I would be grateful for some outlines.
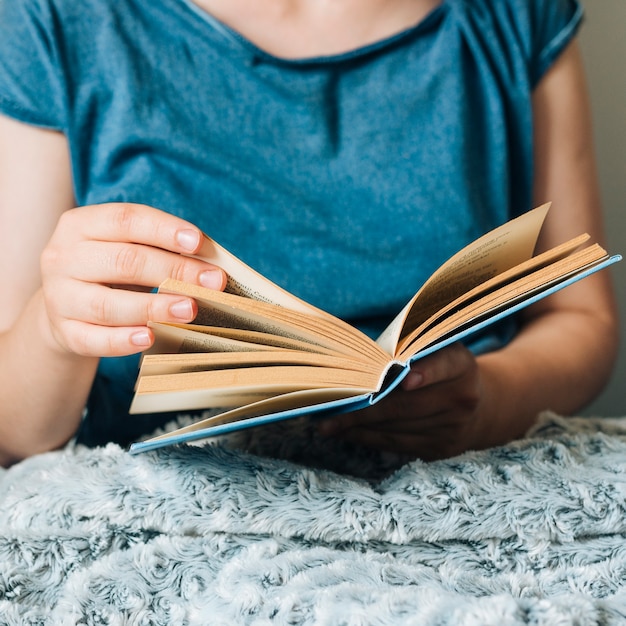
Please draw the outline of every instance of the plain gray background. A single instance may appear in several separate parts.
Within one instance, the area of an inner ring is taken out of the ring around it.
[[[609,252],[622,254],[625,258],[612,269],[621,309],[622,329],[622,345],[617,366],[610,383],[601,396],[582,413],[587,415],[626,416],[626,0],[583,0],[586,16],[579,39],[585,61],[593,111],[595,142],[603,204],[605,210]]]

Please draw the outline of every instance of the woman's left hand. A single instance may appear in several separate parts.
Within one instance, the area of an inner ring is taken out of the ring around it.
[[[416,362],[399,387],[378,403],[364,410],[337,416],[320,422],[319,427],[321,434],[329,436],[339,436],[356,443],[370,447],[412,455],[427,460],[449,457],[471,448],[480,447],[482,423],[480,410],[484,400],[480,368],[474,355],[461,344],[454,344]]]

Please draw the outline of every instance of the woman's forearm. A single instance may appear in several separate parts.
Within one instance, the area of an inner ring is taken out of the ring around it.
[[[607,383],[616,357],[618,345],[617,319],[612,309],[593,313],[583,309],[566,311],[548,311],[529,320],[519,334],[506,349],[480,356],[478,360],[482,374],[486,403],[484,418],[485,431],[481,438],[484,446],[497,445],[523,435],[532,425],[541,411],[552,410],[563,415],[575,414],[595,398]]]
[[[39,290],[30,300],[21,316],[11,328],[0,335],[0,379],[3,383],[0,387],[0,464],[5,465],[35,453],[59,447],[70,439],[78,427],[99,359],[92,357],[84,357],[60,350],[55,344],[46,325],[44,302]]]

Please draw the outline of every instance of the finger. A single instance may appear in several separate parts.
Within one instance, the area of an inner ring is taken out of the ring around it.
[[[160,284],[167,277],[216,289],[223,289],[226,278],[222,270],[200,260],[179,254],[173,253],[147,245],[97,241],[82,241],[71,248],[67,248],[57,258],[58,267],[71,267],[72,277],[81,281],[102,283],[107,284],[153,286]],[[54,272],[54,266],[48,270]]]
[[[425,409],[419,402],[411,411],[399,412],[393,411],[391,407],[386,407],[386,410],[375,411],[370,409],[329,418],[320,422],[318,426],[319,432],[324,436],[340,435],[352,430],[368,429],[377,432],[388,432],[394,434],[417,434],[431,432],[435,429],[447,428],[450,424],[448,417],[452,415],[441,403],[435,409],[428,413],[420,414],[419,411]]]
[[[358,411],[325,418],[319,421],[317,425],[318,432],[323,436],[336,436],[354,427],[359,421],[359,416],[368,414],[366,411]],[[371,416],[369,419],[372,420]]]
[[[203,239],[201,231],[195,226],[187,221],[155,208],[139,204],[125,203],[115,203],[75,208],[64,213],[59,223],[71,222],[69,226],[61,232],[73,232],[83,239],[139,243],[181,253],[194,254],[200,249]]]
[[[445,381],[458,378],[466,374],[468,370],[475,366],[475,358],[471,352],[460,343],[456,343],[417,361],[411,366],[411,370],[401,383],[401,388],[405,390],[413,390]]]
[[[93,325],[75,320],[65,320],[62,325],[63,344],[72,352],[84,356],[98,357],[107,356],[125,356],[137,353],[150,347],[155,339],[151,329],[144,327],[109,327]]]
[[[474,413],[480,401],[481,395],[480,385],[478,377],[474,375],[478,370],[466,370],[467,375],[461,375],[457,378],[446,380],[412,391],[401,389],[387,398],[376,407],[386,417],[385,424],[395,422],[412,421],[424,427],[443,425],[448,420],[456,421]]]
[[[66,294],[59,290],[55,295],[54,301],[50,301],[48,306],[53,309],[54,317],[69,320],[78,320],[92,325],[107,326],[132,326],[145,325],[149,321],[188,323],[192,321],[197,313],[197,304],[193,299],[174,294],[165,294],[149,293],[119,289],[114,289],[92,283],[81,283],[80,297],[73,297],[73,289]]]
[[[447,457],[453,455],[453,451],[448,451],[446,444],[440,440],[435,439],[431,436],[422,436],[405,433],[401,435],[376,430],[362,429],[355,429],[342,434],[341,438],[352,443],[376,450],[406,455],[428,461]]]
[[[474,378],[469,376],[462,379],[448,380],[413,391],[398,389],[378,403],[359,411],[338,415],[323,421],[319,424],[320,433],[324,435],[332,435],[357,427],[366,427],[390,429],[408,429],[415,432],[440,426],[448,419],[474,410],[479,398]]]
[[[385,401],[362,410],[351,412],[329,417],[319,422],[318,427],[320,434],[327,436],[335,435],[353,428],[360,427],[375,427],[378,425],[382,428],[386,428],[391,422],[396,421],[399,411],[395,408],[396,404],[385,399]],[[407,420],[415,419],[416,413],[414,409],[406,416]]]

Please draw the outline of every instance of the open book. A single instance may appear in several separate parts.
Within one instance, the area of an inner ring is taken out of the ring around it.
[[[263,277],[207,237],[198,256],[224,269],[229,278],[224,293],[167,279],[159,290],[193,296],[200,311],[192,324],[150,323],[157,341],[143,356],[130,413],[221,409],[217,414],[167,434],[131,445],[131,453],[198,439],[305,414],[334,414],[363,408],[378,401],[398,385],[415,360],[463,338],[580,279],[619,260],[583,235],[533,257],[538,235],[550,205],[543,205],[501,226],[465,247],[440,267],[417,292],[376,341],[340,319],[301,300]]]

